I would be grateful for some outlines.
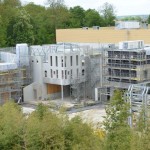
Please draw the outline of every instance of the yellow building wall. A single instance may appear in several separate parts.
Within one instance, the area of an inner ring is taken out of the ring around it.
[[[112,27],[108,28],[108,27],[104,28],[100,28],[99,30],[87,29],[89,30],[81,29],[57,29],[56,32],[56,41],[59,42],[72,42],[89,43],[117,43],[121,41],[134,40],[144,40],[145,43],[149,44],[150,42],[150,29],[138,29],[124,30],[126,29],[121,30],[115,29]]]

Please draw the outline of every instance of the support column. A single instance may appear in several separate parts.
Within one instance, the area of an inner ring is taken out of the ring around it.
[[[61,98],[63,102],[64,96],[63,85],[61,83]]]

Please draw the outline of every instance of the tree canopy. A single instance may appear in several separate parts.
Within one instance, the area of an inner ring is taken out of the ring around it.
[[[17,43],[23,42],[24,43],[39,45],[40,44],[48,44],[56,42],[56,29],[75,28],[80,28],[86,26],[92,27],[93,26],[110,26],[114,25],[113,21],[115,17],[114,9],[112,5],[110,4],[105,5],[106,10],[104,14],[94,9],[90,9],[86,10],[80,6],[76,6],[69,8],[66,6],[64,0],[47,0],[48,7],[37,5],[33,3],[29,3],[25,5],[22,5],[20,0],[4,0],[0,2],[0,47],[13,46]]]
[[[99,137],[95,134],[93,129],[87,124],[82,122],[82,120],[78,117],[73,118],[72,120],[68,120],[66,117],[61,115],[59,116],[49,111],[48,107],[44,106],[43,104],[39,104],[34,112],[28,115],[28,117],[23,114],[21,108],[16,103],[10,102],[0,106],[0,149],[6,150],[11,149],[38,150],[36,149],[47,150],[52,150],[56,149],[61,150],[74,150],[78,149],[85,150],[98,150],[101,145],[101,141]]]

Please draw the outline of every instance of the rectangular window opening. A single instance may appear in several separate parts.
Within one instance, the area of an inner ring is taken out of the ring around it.
[[[76,64],[78,67],[78,55],[76,55]]]
[[[72,64],[72,56],[70,56],[70,64],[72,67],[73,62]]]
[[[52,66],[52,56],[50,56],[50,66]]]
[[[58,57],[57,56],[55,57],[56,65],[58,68]]]

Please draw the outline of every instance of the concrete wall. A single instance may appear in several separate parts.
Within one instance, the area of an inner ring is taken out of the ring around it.
[[[24,102],[28,102],[29,101],[35,100],[34,95],[33,88],[33,84],[31,84],[27,86],[23,89],[23,92]]]
[[[86,74],[82,75],[82,70],[85,70],[85,67],[82,65],[84,58],[85,57],[81,58],[80,53],[78,50],[77,52],[61,53],[53,53],[49,55],[48,56],[48,61],[47,63],[43,63],[43,72],[44,82],[47,83],[62,85],[70,85],[71,78],[72,79],[74,79],[82,76],[84,77],[80,80],[85,79],[85,75]],[[71,57],[72,59],[72,66],[71,63]],[[57,60],[57,65],[56,63]]]
[[[71,42],[88,43],[117,43],[121,41],[134,40],[144,40],[145,43],[150,43],[150,29],[139,29],[123,30],[119,30],[112,28],[100,28],[100,30],[96,30],[90,29],[86,30],[80,29],[57,29],[56,32],[56,41],[59,42]]]
[[[39,56],[36,56],[32,57],[32,65],[33,69],[32,67],[33,71],[33,82],[40,86],[41,87],[41,91],[38,92],[41,92],[41,99],[43,99],[47,98],[47,89],[46,85],[43,81],[43,65],[42,58]]]

